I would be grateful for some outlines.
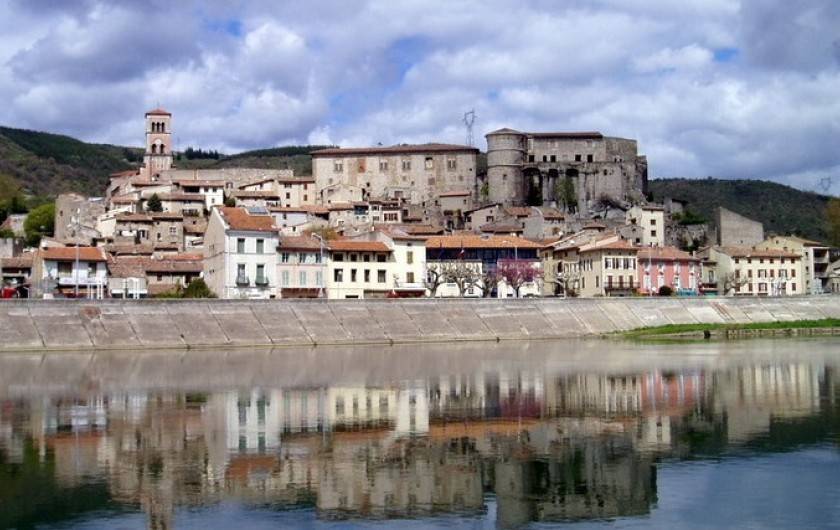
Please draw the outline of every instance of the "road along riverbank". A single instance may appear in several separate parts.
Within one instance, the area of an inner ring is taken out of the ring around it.
[[[368,344],[468,341],[541,340],[597,336],[638,329],[681,324],[742,324],[832,319],[840,319],[840,297],[754,298],[674,298],[470,300],[274,300],[270,301],[194,300],[83,300],[17,300],[0,302],[0,351],[22,351],[277,346]]]

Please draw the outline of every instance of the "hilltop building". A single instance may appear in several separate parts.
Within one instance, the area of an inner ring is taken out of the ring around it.
[[[339,184],[360,189],[363,201],[370,198],[404,200],[412,204],[426,204],[438,199],[444,193],[469,191],[471,196],[476,196],[476,172],[478,149],[468,146],[430,143],[418,145],[399,145],[387,147],[347,148],[329,148],[312,152],[312,164],[316,187],[320,191]]]
[[[556,200],[571,209],[586,213],[596,208],[599,202],[610,201],[621,203],[642,202],[647,185],[647,159],[638,153],[636,140],[606,137],[599,132],[563,132],[547,133],[525,132],[504,128],[487,134],[487,168],[488,200],[506,205],[539,204]],[[567,178],[571,185],[569,196],[564,193]]]

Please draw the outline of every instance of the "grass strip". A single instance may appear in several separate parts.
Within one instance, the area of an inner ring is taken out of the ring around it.
[[[661,326],[641,328],[620,333],[623,337],[631,338],[656,336],[675,335],[707,331],[713,332],[720,331],[757,330],[815,329],[820,328],[831,328],[840,327],[840,319],[826,318],[827,319],[809,320],[781,321],[746,323],[716,323],[694,324],[673,324]]]

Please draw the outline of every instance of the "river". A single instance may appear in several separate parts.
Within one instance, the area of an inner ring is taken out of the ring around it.
[[[541,528],[555,525],[587,528],[840,527],[840,339],[813,338],[722,342],[645,344],[603,340],[436,344],[263,350],[0,354],[0,528]]]

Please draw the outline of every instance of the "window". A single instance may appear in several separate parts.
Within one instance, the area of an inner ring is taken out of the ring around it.
[[[237,253],[244,253],[245,251],[245,238],[238,238],[237,241]]]
[[[410,159],[406,159],[402,160],[402,170],[405,171],[410,171],[411,169],[411,163]]]
[[[169,230],[170,235],[177,235],[177,227],[175,226],[171,226],[170,225]]]
[[[657,237],[657,231],[655,230],[651,230],[651,237]]]
[[[377,257],[377,262],[379,262],[384,263],[386,260],[386,256],[383,254],[378,254]]]
[[[550,157],[550,161],[552,162],[556,162],[556,155],[551,155]]]
[[[351,262],[355,262],[358,261],[358,255],[354,253],[353,253],[349,255],[349,257]]]
[[[378,283],[385,283],[386,281],[386,271],[381,269],[377,271],[377,279]]]
[[[288,252],[282,252],[281,255],[281,263],[289,263],[290,261],[290,253]]]
[[[575,157],[575,161],[577,162],[581,162],[582,160],[582,155],[578,154],[576,154]]]
[[[413,253],[412,251],[408,251],[407,254],[407,264],[413,264],[414,262],[413,257]]]
[[[379,163],[379,170],[382,171],[387,171],[388,169],[388,161],[386,160],[380,160]]]
[[[407,272],[406,277],[406,282],[409,283],[415,283],[415,277],[414,272]]]
[[[238,264],[237,267],[237,281],[244,280],[246,277],[246,268],[245,264]]]
[[[334,172],[337,173],[342,173],[343,171],[343,161],[337,160],[338,161],[334,161]]]
[[[528,162],[532,162],[531,163],[535,162],[535,155],[531,154],[532,155],[528,155]]]
[[[285,197],[288,200],[290,200],[290,196],[291,196],[290,192],[286,192]]]
[[[432,157],[425,157],[424,164],[424,168],[427,170],[432,170],[434,167],[434,162]]]
[[[316,285],[319,286],[323,286],[323,275],[321,271],[316,271]]]
[[[315,254],[314,255],[314,261],[317,265],[318,264],[322,263],[322,255],[319,253]]]
[[[357,269],[353,268],[350,272],[351,272],[351,276],[350,281],[352,282],[356,282],[357,280]]]
[[[593,162],[594,158],[592,154],[588,154],[587,157],[587,162]]]
[[[256,254],[260,254],[264,253],[264,240],[262,239],[257,239],[256,242]]]
[[[334,272],[334,282],[339,283],[343,282],[343,269],[335,269]]]
[[[364,282],[366,283],[370,283],[370,271],[369,269],[365,269],[364,272]]]
[[[344,254],[342,253],[336,253],[335,255],[334,253],[333,260],[339,262],[345,261],[344,260]]]
[[[449,171],[453,171],[457,169],[457,160],[454,158],[449,158],[451,159],[447,159],[447,168]]]
[[[307,285],[307,275],[306,271],[300,271],[299,276],[299,285],[302,287]]]
[[[363,255],[363,262],[370,262],[370,254],[366,253],[364,254]]]
[[[652,226],[656,226],[656,219],[651,219],[650,221],[650,225]]]

